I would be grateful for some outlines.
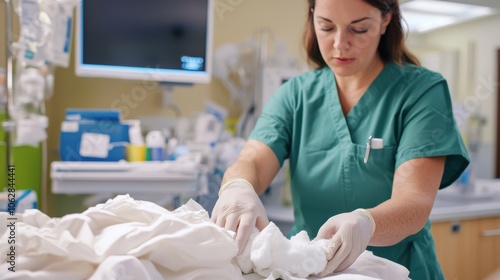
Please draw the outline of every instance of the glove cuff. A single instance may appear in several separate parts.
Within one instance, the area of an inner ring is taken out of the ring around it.
[[[370,212],[366,209],[364,209],[360,208],[353,211],[354,212],[359,212],[363,214],[370,222],[372,226],[372,230],[371,235],[372,233],[372,236],[375,231],[376,225],[374,220]]]
[[[243,186],[244,187],[248,187],[254,190],[254,189],[251,183],[246,180],[242,178],[234,178],[232,179],[231,179],[222,185],[219,190],[218,194],[219,198],[222,194],[224,190],[229,189],[235,187],[239,187]]]

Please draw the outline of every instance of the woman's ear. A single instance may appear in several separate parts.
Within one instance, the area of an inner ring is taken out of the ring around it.
[[[392,11],[389,11],[383,18],[382,22],[382,26],[381,30],[383,31],[382,34],[384,34],[387,27],[391,21],[392,17]]]

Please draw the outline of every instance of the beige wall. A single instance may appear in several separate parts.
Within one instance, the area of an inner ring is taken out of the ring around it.
[[[442,29],[427,33],[414,40],[413,48],[420,54],[430,50],[459,50],[458,89],[455,95],[455,101],[465,104],[468,112],[478,112],[487,118],[487,123],[483,130],[483,147],[488,148],[482,154],[480,161],[483,166],[480,170],[484,176],[490,178],[494,176],[494,147],[497,140],[495,136],[496,130],[497,94],[495,86],[497,85],[497,51],[500,47],[500,36],[498,36],[500,25],[500,15],[494,15],[477,20]]]
[[[58,68],[55,73],[55,88],[53,97],[47,102],[47,112],[50,121],[48,132],[49,161],[58,160],[59,128],[67,108],[122,108],[123,118],[135,118],[141,116],[163,116],[170,117],[174,116],[173,112],[161,106],[160,91],[158,86],[145,85],[140,81],[130,81],[111,79],[77,77],[74,73],[74,58],[72,53],[71,64],[68,68]],[[306,14],[306,0],[215,0],[214,25],[214,49],[224,43],[239,43],[254,35],[263,28],[268,28],[274,36],[286,42],[292,55],[299,59],[304,57],[301,51],[301,37]],[[230,94],[215,77],[210,84],[197,85],[183,88],[174,88],[173,102],[181,108],[183,116],[188,116],[203,109],[205,100],[211,100],[225,107],[231,107]],[[66,205],[78,203],[81,199],[67,196],[49,196],[50,202],[49,214],[61,215],[67,212],[78,211],[82,209],[70,208]],[[1,0],[0,21],[0,65],[5,65],[4,44],[5,33],[4,20],[4,2]],[[229,108],[230,116],[237,117],[239,112],[238,108]]]
[[[430,33],[424,37],[425,42],[431,46],[439,46],[443,48],[459,50],[460,55],[459,62],[459,88],[457,101],[462,102],[466,102],[468,110],[480,112],[488,117],[488,122],[485,132],[485,140],[493,143],[496,124],[494,117],[494,112],[496,112],[496,103],[495,82],[497,73],[496,56],[497,51],[500,47],[500,38],[497,34],[500,26],[500,14],[475,21]]]
[[[6,43],[5,32],[6,28],[5,21],[6,23],[5,16],[5,3],[4,1],[0,1],[0,50],[0,68],[5,68],[6,58]]]

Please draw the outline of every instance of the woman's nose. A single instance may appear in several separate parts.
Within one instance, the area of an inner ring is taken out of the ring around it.
[[[347,49],[350,47],[350,43],[348,37],[349,36],[347,36],[341,32],[338,32],[334,37],[333,47],[336,49],[343,50]]]

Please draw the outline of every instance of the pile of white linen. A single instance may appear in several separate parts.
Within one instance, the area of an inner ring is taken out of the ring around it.
[[[242,255],[236,257],[238,250],[233,238],[235,233],[220,228],[210,221],[208,214],[201,206],[192,200],[174,211],[169,211],[151,202],[137,201],[125,194],[91,208],[80,214],[67,215],[61,218],[50,218],[38,210],[26,210],[22,215],[17,215],[15,240],[16,272],[10,272],[6,251],[13,245],[6,243],[10,234],[7,225],[8,213],[0,213],[0,268],[2,279],[142,279],[218,279],[281,279],[290,280],[305,279],[321,271],[326,264],[323,241],[310,241],[304,231],[288,241],[272,223],[261,232],[255,232]],[[323,279],[408,279],[408,269],[365,251],[347,271]]]

